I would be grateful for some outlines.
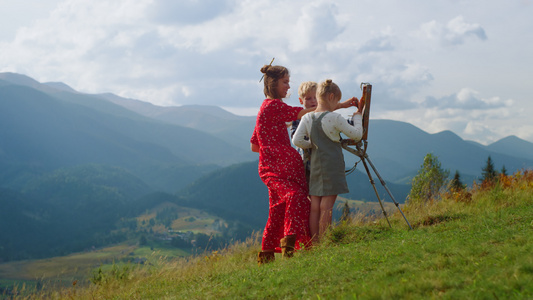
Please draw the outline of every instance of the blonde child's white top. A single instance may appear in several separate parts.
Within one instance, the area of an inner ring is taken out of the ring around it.
[[[340,142],[340,134],[341,132],[351,139],[358,141],[362,138],[363,131],[362,124],[362,114],[354,114],[352,118],[354,126],[350,125],[346,119],[339,114],[334,112],[330,112],[322,118],[322,128],[326,135],[334,142]],[[312,147],[312,143],[309,138],[311,134],[311,129],[313,121],[311,116],[314,115],[315,119],[325,112],[310,112],[303,116],[298,127],[293,136],[292,141],[295,146],[304,149]]]

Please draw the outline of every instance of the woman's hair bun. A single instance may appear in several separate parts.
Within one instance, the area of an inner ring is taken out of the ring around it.
[[[264,74],[266,74],[271,66],[272,65],[264,65],[261,69],[260,71]]]
[[[333,79],[326,79],[324,84],[326,87],[331,85],[333,81],[331,80]]]

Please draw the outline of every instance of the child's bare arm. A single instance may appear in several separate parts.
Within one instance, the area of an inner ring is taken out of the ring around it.
[[[301,119],[303,116],[309,112],[315,111],[316,107],[312,107],[314,108],[302,109],[298,114],[297,119]]]
[[[359,101],[358,98],[354,97],[351,98],[345,101],[341,102],[338,103],[336,108],[334,109],[348,108],[352,106],[358,107],[357,106],[359,105]]]

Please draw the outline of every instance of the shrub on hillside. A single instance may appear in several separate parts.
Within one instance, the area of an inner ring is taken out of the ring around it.
[[[437,157],[430,153],[428,153],[425,157],[420,169],[417,174],[412,180],[412,186],[410,194],[408,196],[407,203],[410,205],[421,205],[425,204],[429,201],[438,198],[443,189],[446,185],[447,179],[449,174],[449,170],[443,170]]]

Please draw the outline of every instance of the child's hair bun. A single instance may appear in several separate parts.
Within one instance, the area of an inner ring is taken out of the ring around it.
[[[317,90],[317,97],[320,101],[320,99],[325,99],[324,97],[328,94],[333,93],[336,97],[336,98],[340,100],[342,96],[342,91],[341,93],[340,89],[337,84],[332,81],[332,79],[326,79],[325,81],[321,82]]]

